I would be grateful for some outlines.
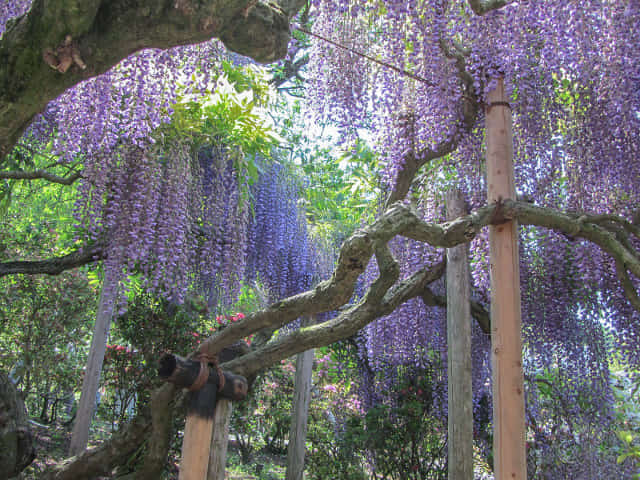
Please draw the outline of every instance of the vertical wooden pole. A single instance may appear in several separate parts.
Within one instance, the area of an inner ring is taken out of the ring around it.
[[[471,323],[470,300],[470,278],[468,258],[468,243],[447,249],[446,283],[447,301],[448,383],[448,480],[473,480],[473,415],[471,365]],[[447,219],[452,220],[466,214],[462,192],[457,189],[448,190],[446,198]]]
[[[213,423],[213,416],[208,418],[199,418],[187,417],[182,447],[182,456],[179,474],[179,480],[205,480],[207,477],[207,471],[209,460]]]
[[[211,438],[209,464],[207,480],[225,480],[226,461],[229,436],[229,428],[233,405],[231,400],[226,398],[219,398],[216,405],[213,423],[213,434]]]
[[[524,417],[524,391],[522,361],[521,318],[518,241],[516,221],[510,221],[489,227],[491,292],[491,314],[493,393],[494,449],[494,471],[496,480],[526,480],[525,422]],[[502,199],[515,199],[511,113],[505,92],[503,79],[499,78],[495,89],[489,93],[486,117],[488,202],[493,203]]]
[[[207,475],[214,418],[214,408],[217,412],[216,404],[217,384],[208,380],[200,390],[189,393],[185,428],[182,446],[182,455],[179,474],[179,480],[205,480]]]
[[[286,480],[302,480],[304,471],[305,447],[307,432],[308,411],[311,395],[311,391],[312,369],[314,357],[314,350],[310,349],[297,355],[292,418],[289,439],[287,458]],[[303,326],[312,324],[313,320],[310,318],[304,321]]]
[[[100,296],[89,354],[85,370],[81,395],[69,448],[70,455],[78,455],[86,449],[89,436],[90,427],[97,401],[97,395],[110,327],[117,295],[118,281],[114,272],[110,268],[106,268]]]

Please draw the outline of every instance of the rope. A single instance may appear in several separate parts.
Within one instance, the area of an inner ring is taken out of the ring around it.
[[[398,73],[430,86],[436,86],[435,83],[427,79],[416,74],[391,64],[375,58],[371,56],[335,41],[306,29],[300,26],[297,26],[292,28],[294,28],[301,32],[316,38],[368,60],[382,66],[390,69]]]
[[[489,111],[492,107],[497,106],[503,106],[507,108],[511,109],[511,107],[509,103],[504,101],[495,101],[490,103],[489,103],[486,108],[487,111]]]
[[[200,367],[198,375],[192,385],[187,389],[190,391],[199,391],[205,384],[209,377],[209,364],[213,365],[217,371],[219,380],[218,391],[221,392],[225,385],[225,377],[221,368],[218,364],[218,355],[210,356],[204,352],[200,352],[195,358],[200,361]]]

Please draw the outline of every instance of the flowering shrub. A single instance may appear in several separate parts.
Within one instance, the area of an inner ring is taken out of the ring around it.
[[[102,380],[105,389],[109,394],[107,399],[104,403],[111,421],[112,425],[123,420],[131,413],[136,401],[136,393],[144,381],[145,369],[142,355],[137,351],[129,347],[109,343],[106,347]]]
[[[106,389],[106,396],[103,408],[109,409],[105,414],[112,423],[118,421],[133,413],[133,403],[137,406],[145,403],[153,386],[158,384],[157,371],[157,362],[163,353],[171,352],[183,355],[193,351],[214,329],[208,325],[207,319],[208,309],[200,297],[190,295],[182,305],[177,305],[149,294],[143,294],[130,301],[126,312],[117,318],[111,336],[115,344],[107,346],[103,374],[103,385]]]
[[[312,405],[309,439],[312,446],[308,461],[309,477],[318,480],[328,478],[344,480],[354,480],[371,478],[371,472],[384,478],[408,480],[413,479],[443,479],[447,477],[446,448],[446,425],[435,410],[433,376],[433,371],[428,369],[400,368],[398,374],[398,380],[387,394],[385,404],[381,402],[364,411],[355,392],[354,385],[345,380],[328,382],[319,389],[319,397]],[[321,358],[317,374],[322,379],[331,380],[330,367],[325,367]]]
[[[447,479],[447,466],[446,457],[447,451],[446,420],[442,420],[435,410],[434,397],[434,385],[430,370],[414,368],[405,372],[393,388],[390,404],[379,403],[367,412],[361,434],[363,443],[370,452],[376,471],[385,478],[404,479]]]
[[[277,366],[264,373],[254,382],[248,398],[235,404],[231,421],[231,429],[237,440],[243,463],[249,463],[256,448],[262,447],[269,453],[286,454],[286,443],[291,422],[291,399],[293,394],[295,366],[291,359],[285,359]]]
[[[365,471],[366,461],[360,440],[357,437],[359,425],[364,414],[357,393],[356,385],[353,381],[352,371],[349,360],[351,353],[346,343],[331,345],[330,351],[316,359],[313,394],[310,406],[308,428],[308,442],[310,446],[306,461],[309,478],[318,480],[328,478],[348,480],[359,480],[368,478]]]
[[[359,402],[353,392],[349,391],[348,382],[342,381],[325,385],[316,393],[318,398],[313,399],[310,410],[310,419],[308,427],[308,440],[312,446],[307,457],[307,471],[310,479],[319,480],[329,478],[343,480],[363,480],[369,477],[365,473],[366,460],[360,439],[362,415]]]

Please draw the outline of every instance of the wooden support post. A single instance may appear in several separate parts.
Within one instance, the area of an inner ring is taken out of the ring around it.
[[[471,323],[470,300],[470,278],[468,258],[468,243],[447,249],[446,283],[447,303],[448,386],[448,480],[473,480],[473,415],[471,365]],[[453,220],[467,213],[462,192],[457,189],[448,190],[446,198],[447,220]]]
[[[188,410],[185,425],[179,474],[179,480],[205,480],[207,476],[210,452],[210,446],[213,429],[213,419],[215,411],[215,386],[208,383],[198,392],[191,392],[188,402]],[[205,402],[210,404],[205,406]]]
[[[312,369],[314,357],[314,350],[310,349],[297,355],[292,417],[287,455],[287,461],[286,480],[302,480],[303,478],[307,431],[308,413],[309,405],[311,397],[311,391]],[[303,327],[314,323],[313,318],[308,318],[303,321]]]
[[[106,268],[99,301],[90,349],[84,374],[82,390],[69,447],[69,455],[79,455],[86,449],[89,437],[90,427],[97,401],[97,395],[110,327],[117,295],[118,281],[114,272]]]
[[[216,405],[216,397],[238,400],[245,398],[247,394],[248,385],[245,378],[228,372],[221,372],[216,368],[207,367],[209,371],[207,380],[200,389],[190,392],[187,402],[187,415],[182,448],[182,457],[179,476],[179,480],[203,480],[207,479]],[[182,388],[191,388],[200,376],[201,363],[195,360],[182,358],[176,355],[166,354],[160,360],[159,375],[167,381],[173,383]],[[219,387],[223,381],[223,388]]]
[[[213,423],[213,433],[210,448],[209,467],[207,480],[225,480],[226,458],[228,443],[230,419],[232,412],[232,402],[228,399],[224,398],[220,398],[217,403]]]
[[[508,221],[489,227],[490,255],[492,358],[493,380],[494,470],[496,480],[526,480],[525,422],[524,417],[524,389],[522,363],[521,318],[518,240],[516,221]],[[486,115],[488,203],[492,203],[507,199],[515,199],[511,113],[502,78],[499,78],[495,89],[489,93]]]

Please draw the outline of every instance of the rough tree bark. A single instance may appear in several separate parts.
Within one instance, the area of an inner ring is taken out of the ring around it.
[[[9,478],[17,475],[32,462],[35,457],[35,449],[26,411],[25,406],[20,394],[6,374],[0,371],[0,478]]]
[[[127,0],[35,0],[29,13],[8,24],[0,43],[0,160],[10,151],[35,115],[43,110],[46,105],[70,87],[85,79],[101,74],[135,51],[148,47],[163,48],[201,42],[215,37],[221,39],[228,48],[261,62],[270,62],[285,56],[289,37],[289,18],[305,4],[300,0],[282,0],[275,2],[248,0],[141,0],[134,2]],[[66,66],[64,56],[69,56],[71,63]]]

